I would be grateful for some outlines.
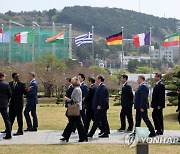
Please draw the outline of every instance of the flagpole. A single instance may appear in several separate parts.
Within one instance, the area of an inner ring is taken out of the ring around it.
[[[1,27],[2,25],[2,70],[4,66],[4,50],[3,43],[4,39],[3,41],[4,38],[3,37],[4,33],[3,30],[4,32],[3,27],[4,25],[2,23]]]
[[[10,36],[9,49],[8,58],[9,56],[9,67],[11,64],[11,21],[9,21],[9,30]]]
[[[34,63],[35,59],[35,34],[32,36],[34,37],[32,45],[32,63]],[[32,23],[32,28],[33,34],[35,29],[34,21]]]
[[[94,26],[92,26],[92,64],[94,67]]]
[[[69,59],[72,59],[72,24],[69,24]]]
[[[124,43],[123,39],[124,35],[123,32],[124,34],[124,27],[122,27],[122,54],[121,59],[122,57],[121,62],[121,69],[123,72],[124,68]]]
[[[56,44],[52,43],[52,54],[54,57],[55,53],[55,45]],[[55,23],[53,21],[52,25],[53,35],[55,34]]]
[[[65,28],[66,28],[64,24],[63,26],[64,37],[63,46],[63,52],[65,55]],[[65,59],[65,56],[64,57]]]
[[[152,62],[151,51],[152,37],[152,29],[150,26],[150,41],[149,50],[150,64],[149,63],[150,67],[150,97],[151,99],[152,89],[152,81],[151,83],[152,76],[152,72],[153,74],[152,69]]]

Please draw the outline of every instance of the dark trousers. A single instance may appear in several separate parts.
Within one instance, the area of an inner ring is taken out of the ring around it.
[[[9,108],[9,113],[11,125],[12,127],[16,117],[17,117],[18,126],[18,130],[16,131],[21,132],[23,132],[23,117],[22,113],[23,111],[23,107],[18,107],[20,108],[11,106]]]
[[[89,128],[91,120],[94,121],[94,111],[90,109],[87,109],[86,112],[86,118],[85,123],[86,121],[85,126],[86,133],[88,133]]]
[[[163,116],[163,109],[158,109],[160,110],[156,109],[153,109],[152,116],[154,122],[155,130],[160,131],[164,131],[164,127]]]
[[[68,123],[65,128],[62,135],[64,137],[66,137],[66,135],[68,131],[68,125],[70,121],[70,118],[67,114],[67,110],[65,114],[68,119]],[[76,122],[74,121],[72,132],[75,132],[76,128]]]
[[[5,125],[6,129],[6,136],[9,136],[7,137],[11,136],[11,124],[9,116],[7,110],[7,108],[0,108],[0,111]]]
[[[153,126],[151,122],[148,117],[148,114],[147,109],[144,109],[144,112],[141,112],[140,109],[136,109],[136,122],[135,127],[140,127],[141,125],[141,119],[143,119],[143,120],[151,133],[155,133]]]
[[[179,111],[178,117],[179,125],[180,123],[180,113]]]
[[[96,110],[94,114],[94,120],[93,125],[91,129],[89,134],[92,136],[93,136],[96,130],[100,125],[101,123],[102,128],[102,132],[107,135],[110,134],[110,130],[109,125],[107,118],[107,111],[101,110]]]
[[[121,128],[125,130],[126,128],[126,116],[129,124],[129,125],[128,129],[132,130],[133,128],[134,122],[133,124],[132,110],[132,105],[129,107],[122,107],[120,114]]]
[[[85,109],[81,109],[83,110],[80,110],[80,115],[82,119],[83,125],[87,124],[86,123],[86,118]]]
[[[31,127],[35,128],[38,128],[38,121],[36,111],[36,104],[32,104],[31,106],[31,104],[27,104],[25,110],[24,111],[24,115],[26,120],[27,126],[27,128],[33,128]],[[33,118],[33,126],[31,120],[29,113],[30,111]]]
[[[69,117],[69,122],[66,127],[66,132],[65,132],[63,137],[67,139],[69,139],[71,134],[73,130],[74,124],[75,122],[78,131],[79,137],[80,140],[84,140],[87,139],[87,135],[85,131],[84,127],[82,123],[81,118],[80,116],[73,116]]]

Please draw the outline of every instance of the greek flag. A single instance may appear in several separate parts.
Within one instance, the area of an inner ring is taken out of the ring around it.
[[[83,44],[92,44],[93,42],[92,36],[92,32],[89,32],[89,33],[82,35],[76,37],[75,40],[76,46],[78,46],[78,47],[82,45]]]

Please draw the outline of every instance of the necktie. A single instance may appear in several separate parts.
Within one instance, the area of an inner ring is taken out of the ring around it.
[[[17,84],[17,82],[14,82],[13,84],[13,88],[15,88]]]

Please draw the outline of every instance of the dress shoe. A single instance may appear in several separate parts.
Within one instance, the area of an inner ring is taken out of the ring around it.
[[[126,130],[124,128],[120,128],[116,130],[119,132],[124,132]]]
[[[163,131],[157,131],[156,133],[157,137],[159,135],[163,135]]]
[[[109,135],[108,134],[104,134],[100,136],[98,137],[100,138],[109,138]]]
[[[155,137],[156,136],[155,132],[151,133],[150,132],[149,137]]]
[[[134,130],[129,128],[124,132],[127,133],[132,132]]]
[[[69,142],[69,139],[63,138],[62,138],[59,140]]]
[[[104,134],[105,133],[101,131],[98,135],[100,136]]]
[[[31,132],[36,132],[37,130],[37,128],[32,128],[28,130]]]
[[[87,137],[88,137],[92,138],[93,136],[89,133],[88,132]]]
[[[3,137],[3,139],[11,139],[13,137],[11,136],[7,136]]]
[[[1,131],[1,133],[8,133],[5,131]]]
[[[26,132],[30,130],[31,129],[33,128],[26,128],[28,129],[24,130]]]
[[[82,140],[81,139],[77,141],[80,142],[88,142],[88,139],[87,138]]]
[[[16,136],[23,135],[23,132],[18,132],[12,135]]]

